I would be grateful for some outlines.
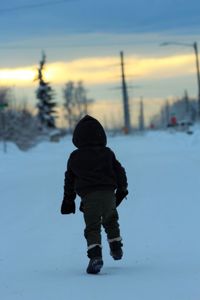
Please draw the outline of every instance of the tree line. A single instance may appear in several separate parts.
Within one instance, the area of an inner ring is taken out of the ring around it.
[[[46,81],[44,75],[46,63],[46,54],[43,52],[37,71],[37,75],[35,79],[39,83],[35,93],[37,101],[36,107],[37,113],[33,115],[33,111],[25,104],[18,105],[17,107],[11,104],[12,95],[12,91],[10,88],[0,87],[0,140],[12,141],[21,149],[25,150],[30,148],[41,140],[48,139],[54,133],[61,136],[67,132],[72,132],[77,121],[83,116],[88,113],[88,107],[94,101],[87,97],[87,92],[82,81],[75,82],[71,81],[68,81],[63,88],[62,92],[63,96],[63,109],[64,109],[67,126],[66,130],[57,128],[58,108],[58,103],[56,100],[56,94],[50,83]]]
[[[164,104],[161,108],[159,113],[151,117],[150,124],[157,128],[163,129],[171,126],[171,119],[176,118],[177,125],[180,125],[184,123],[192,124],[196,122],[197,118],[197,104],[196,99],[191,99],[188,95],[187,91],[185,91],[183,96],[182,97],[175,100],[171,104],[167,99]]]

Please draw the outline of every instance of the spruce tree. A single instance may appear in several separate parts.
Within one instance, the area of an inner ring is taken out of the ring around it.
[[[39,87],[36,91],[36,96],[38,100],[39,100],[37,105],[38,111],[38,117],[42,128],[54,128],[56,127],[55,122],[55,111],[56,103],[57,102],[53,101],[55,95],[53,90],[49,83],[44,80],[44,69],[46,62],[46,56],[44,52],[42,54],[42,58],[39,64],[38,73],[37,79],[39,83]]]

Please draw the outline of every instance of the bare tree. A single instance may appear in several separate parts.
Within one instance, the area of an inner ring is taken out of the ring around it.
[[[92,100],[87,98],[87,93],[85,88],[82,82],[80,81],[76,84],[72,81],[68,81],[70,82],[67,82],[63,90],[64,102],[64,107],[66,111],[66,117],[68,124],[70,132],[72,132],[77,121],[81,119],[84,115],[88,114],[88,106],[94,101]]]
[[[7,87],[4,87],[0,88],[0,139],[4,140],[3,141],[4,148],[4,152],[7,152],[6,137],[6,129],[7,131],[6,124],[6,111],[5,111],[8,106],[9,102],[9,95],[10,89],[6,88]]]
[[[28,108],[22,108],[24,109],[18,108],[17,110],[12,108],[8,108],[5,115],[6,125],[6,140],[9,141],[14,142],[20,149],[24,150],[28,149],[36,144],[38,140],[40,133],[38,124],[38,120],[36,116],[33,116],[32,112],[27,109]]]
[[[38,139],[40,134],[37,117],[33,116],[32,112],[28,109],[27,104],[23,101],[23,105],[19,104],[12,107],[12,96],[13,98],[12,90],[8,88],[0,88],[0,140],[4,140],[4,148],[6,153],[7,147],[7,141],[15,143],[19,148],[24,150],[28,149],[34,145],[35,145]]]

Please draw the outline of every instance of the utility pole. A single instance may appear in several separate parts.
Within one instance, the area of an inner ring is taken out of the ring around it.
[[[143,132],[145,128],[144,115],[144,110],[143,97],[141,97],[140,102],[139,114],[138,123],[138,128],[140,132]]]
[[[129,103],[127,87],[126,83],[124,67],[124,58],[123,51],[120,52],[121,65],[121,69],[122,85],[122,92],[123,100],[124,118],[124,130],[126,134],[130,133],[131,127],[130,118],[129,107]]]
[[[170,106],[168,101],[167,99],[165,106],[164,111],[165,109],[165,126],[169,124],[170,116]]]
[[[198,45],[196,41],[194,43],[190,44],[191,43],[174,42],[165,42],[160,44],[160,46],[176,45],[180,46],[193,47],[195,55],[196,65],[197,80],[198,92],[198,96],[197,111],[197,115],[200,122],[200,70],[199,66],[198,49]]]
[[[200,73],[199,66],[198,53],[198,49],[197,42],[194,42],[193,46],[194,48],[195,55],[196,61],[197,75],[198,91],[198,117],[200,121]]]
[[[184,93],[184,97],[185,107],[185,111],[187,117],[190,110],[189,99],[187,90],[185,90]]]

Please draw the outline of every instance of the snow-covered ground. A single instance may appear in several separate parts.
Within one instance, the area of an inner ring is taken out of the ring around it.
[[[73,148],[70,138],[63,140],[58,144],[44,143],[27,152],[21,152],[13,145],[9,145],[7,154],[3,153],[1,144],[0,157],[0,300],[67,300],[88,300],[92,299],[117,300],[127,299],[144,300],[200,300],[200,294],[200,170],[200,130],[196,129],[194,134],[152,132],[142,136],[118,137],[109,138],[108,145],[115,151],[117,156],[127,170],[129,182],[129,195],[128,200],[123,202],[119,209],[121,228],[124,245],[124,256],[123,260],[116,262],[109,256],[109,251],[104,232],[103,252],[104,256],[104,267],[99,275],[87,275],[85,271],[88,261],[86,254],[86,245],[83,235],[84,225],[82,215],[79,211],[74,215],[64,216],[60,215],[60,206],[62,199],[64,173],[68,156]],[[77,198],[77,207],[80,202]]]

